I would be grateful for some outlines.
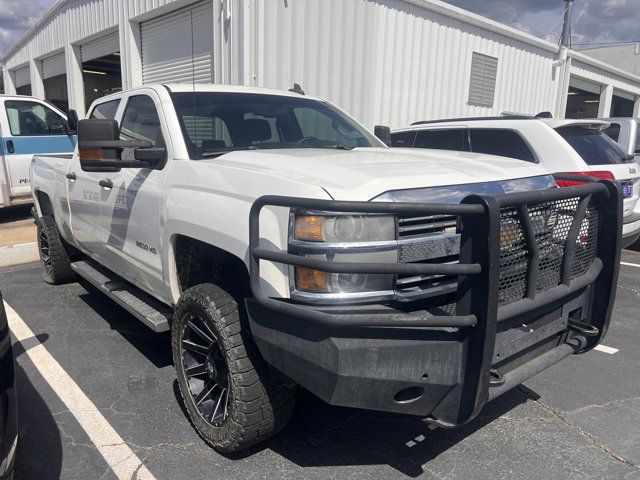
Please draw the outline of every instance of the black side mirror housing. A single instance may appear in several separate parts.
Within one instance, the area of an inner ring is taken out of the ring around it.
[[[78,116],[76,111],[70,108],[67,112],[67,123],[68,127],[69,135],[76,135],[78,130]]]
[[[388,146],[391,146],[391,132],[390,127],[381,125],[375,125],[374,132],[375,136]]]
[[[87,119],[78,122],[78,148],[81,166],[84,171],[93,171],[110,172],[117,171],[123,168],[151,168],[165,157],[165,148],[153,148],[153,143],[148,140],[119,140],[120,134],[118,124],[115,120],[107,119]],[[121,161],[121,152],[126,148],[135,149],[134,155],[135,161]],[[144,153],[145,149],[149,152]]]

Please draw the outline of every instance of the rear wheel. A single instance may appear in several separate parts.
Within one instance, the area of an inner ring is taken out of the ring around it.
[[[294,405],[295,389],[282,385],[277,385],[246,329],[242,327],[238,303],[226,292],[213,284],[202,284],[184,292],[177,304],[172,321],[172,336],[173,356],[180,390],[186,409],[191,421],[202,438],[219,451],[230,453],[237,452],[269,438],[285,426],[290,417]]]
[[[71,261],[69,255],[59,234],[54,218],[51,216],[42,216],[38,222],[37,231],[39,255],[43,265],[43,278],[47,283],[54,284],[61,284],[70,282],[75,280],[75,274],[71,268]]]

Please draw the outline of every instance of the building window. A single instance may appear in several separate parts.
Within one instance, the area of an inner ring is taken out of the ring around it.
[[[498,60],[497,58],[473,52],[472,58],[468,104],[487,107],[492,107],[494,102]]]

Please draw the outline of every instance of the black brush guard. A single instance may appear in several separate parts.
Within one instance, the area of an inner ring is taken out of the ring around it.
[[[421,415],[443,427],[459,426],[474,418],[487,402],[570,354],[584,352],[594,347],[606,333],[614,303],[620,256],[622,208],[622,192],[618,182],[602,181],[573,187],[514,193],[498,196],[470,195],[457,205],[371,202],[350,202],[265,196],[255,201],[250,212],[250,281],[253,297],[246,302],[252,333],[264,358],[279,371],[332,404]],[[259,216],[265,206],[326,211],[410,215],[457,215],[461,220],[461,242],[459,264],[351,263],[312,259],[260,246]],[[321,308],[267,297],[260,286],[260,260],[339,273],[414,275],[435,274],[459,275],[455,315],[436,315],[425,310],[402,311],[385,306],[341,306]],[[578,198],[578,204],[565,244],[559,285],[542,292],[535,291],[540,259],[527,206]],[[581,319],[568,319],[565,330],[545,343],[527,348],[518,360],[497,369],[494,357],[497,333],[502,322],[556,315],[572,302],[580,302]],[[528,251],[527,287],[523,299],[499,306],[501,212],[506,208],[517,209]],[[597,245],[594,258],[586,272],[576,278],[571,278],[573,255],[588,204],[594,206],[598,215]]]

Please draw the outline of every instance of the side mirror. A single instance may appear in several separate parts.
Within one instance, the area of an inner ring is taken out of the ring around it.
[[[150,168],[155,162],[151,153],[145,161],[138,154],[138,150],[135,151],[135,161],[121,161],[121,153],[124,148],[155,150],[151,141],[145,140],[119,140],[119,128],[117,122],[111,119],[87,119],[78,122],[78,147],[81,167],[85,171],[117,171],[122,168]],[[163,151],[164,156],[164,149],[158,149]]]
[[[375,125],[374,132],[375,136],[388,146],[391,146],[391,131],[389,127],[381,125]]]
[[[67,121],[69,133],[69,135],[75,135],[77,134],[78,124],[78,116],[76,111],[71,109],[67,111]]]

